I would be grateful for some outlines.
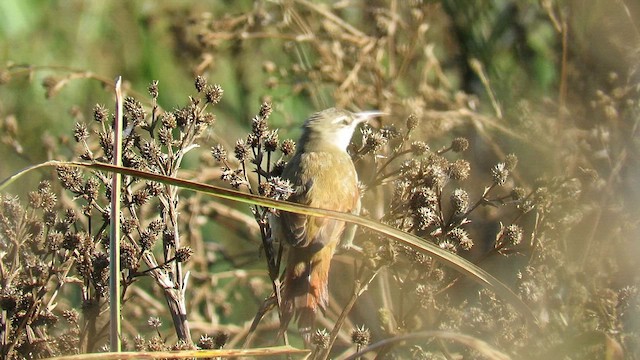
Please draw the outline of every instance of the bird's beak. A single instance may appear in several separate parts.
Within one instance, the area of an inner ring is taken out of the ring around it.
[[[365,122],[375,117],[380,116],[387,115],[387,113],[379,111],[363,111],[365,112],[361,112],[355,113],[355,117],[356,123],[360,123]]]

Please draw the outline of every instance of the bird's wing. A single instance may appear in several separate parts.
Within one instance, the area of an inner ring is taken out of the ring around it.
[[[317,217],[312,217],[300,214],[287,212],[280,212],[281,224],[284,237],[292,247],[307,247],[311,244],[319,249],[325,246],[330,242],[338,240],[345,227],[345,222],[333,219]],[[357,204],[353,204],[349,201],[342,201],[332,204],[324,204],[318,207],[326,207],[339,212],[351,212],[359,210],[359,197],[356,197],[358,201]],[[295,193],[289,200],[295,202],[315,206],[319,206],[308,200],[307,196],[308,192],[306,187],[300,191]]]
[[[307,225],[308,217],[305,215],[289,212],[281,211],[279,216],[280,218],[279,224],[281,227],[282,234],[289,244],[294,247],[303,247],[307,246]],[[294,193],[287,199],[292,202],[308,205],[309,202],[305,195],[307,190],[306,191],[307,185],[300,185],[295,188]]]
[[[289,179],[295,187],[295,191],[287,201],[342,212],[352,212],[358,207],[359,201],[357,182],[357,175],[350,158],[347,153],[339,152],[314,152],[294,157],[289,163],[297,165],[285,169],[283,177]],[[345,226],[344,222],[337,220],[319,217],[310,217],[305,215],[287,212],[280,212],[280,224],[283,238],[293,247],[307,247],[312,244],[319,249],[330,243],[338,240]],[[317,177],[317,173],[323,176]],[[332,164],[332,167],[325,164]]]

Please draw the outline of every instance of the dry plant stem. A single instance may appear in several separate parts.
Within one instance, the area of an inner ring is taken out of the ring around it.
[[[247,333],[247,336],[243,345],[243,348],[249,348],[254,339],[255,333],[260,322],[266,313],[274,308],[276,304],[276,300],[274,296],[270,296],[269,298],[265,299],[256,313]]]
[[[380,268],[371,274],[371,276],[364,282],[359,279],[355,281],[353,293],[351,297],[340,314],[330,334],[330,335],[327,347],[323,349],[316,348],[310,357],[314,359],[324,360],[329,358],[330,352],[343,324],[358,298],[366,291],[369,285],[376,277],[379,272]],[[315,352],[319,350],[319,354]]]
[[[568,33],[569,29],[567,23],[566,16],[562,14],[561,30],[562,50],[561,67],[559,93],[558,120],[559,118],[558,125],[561,126],[564,124],[564,118],[567,94],[567,69],[568,63],[567,59],[568,55]]]
[[[188,343],[192,342],[187,318],[185,293],[186,289],[186,278],[182,274],[182,263],[176,260],[174,265],[175,273],[175,288],[170,291],[165,290],[165,296],[167,296],[167,300],[176,330],[179,339]],[[169,216],[172,227],[176,250],[181,248],[178,221],[178,212],[176,208],[178,201],[178,187],[168,185],[170,197],[168,203]]]
[[[149,272],[149,274],[164,291],[164,295],[172,317],[178,338],[186,342],[191,343],[191,337],[186,316],[186,305],[184,297],[184,289],[177,287],[170,275],[162,270],[162,267],[158,267],[158,263],[152,253],[146,251],[143,255],[143,259],[149,268],[155,268],[154,270]]]
[[[27,65],[15,64],[6,68],[14,74],[25,73],[30,74],[35,71],[48,71],[65,72],[70,73],[66,79],[60,80],[66,85],[69,80],[85,79],[94,80],[110,88],[115,88],[115,84],[114,80],[105,76],[102,76],[91,71],[77,69],[66,66],[44,65]],[[146,97],[141,93],[135,91],[135,90],[127,88],[126,92],[134,96],[134,97],[143,99]]]
[[[531,253],[529,257],[529,263],[531,263],[536,255],[538,250],[540,250],[541,245],[540,243],[540,239],[538,235],[541,224],[543,220],[543,215],[537,212],[535,217],[535,221],[531,235]]]
[[[297,0],[296,2],[305,6],[318,13],[330,21],[339,26],[350,33],[357,38],[368,38],[368,36],[364,33],[347,23],[342,19],[337,16],[331,12],[313,3],[306,0]]]
[[[492,88],[490,83],[489,78],[485,72],[483,64],[477,59],[470,59],[469,62],[470,67],[474,70],[480,79],[488,94],[492,105],[496,114],[496,118],[502,119],[503,115],[501,107],[497,100],[494,92]]]

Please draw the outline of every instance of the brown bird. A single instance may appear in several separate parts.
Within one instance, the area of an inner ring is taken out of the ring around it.
[[[382,113],[375,111],[355,113],[335,108],[331,108],[314,114],[304,122],[302,135],[297,144],[295,153],[284,169],[282,176],[293,184],[294,192],[288,200],[314,207],[349,213],[358,213],[360,208],[360,199],[358,187],[358,177],[353,163],[347,149],[357,125]],[[345,231],[345,223],[334,219],[313,217],[289,212],[281,212],[279,216],[272,218],[271,225],[276,238],[289,245],[287,263],[284,277],[281,308],[281,332],[284,332],[293,316],[297,316],[299,329],[306,343],[309,343],[318,309],[324,311],[328,304],[328,280],[330,263],[337,245],[345,235],[353,236],[353,231]]]

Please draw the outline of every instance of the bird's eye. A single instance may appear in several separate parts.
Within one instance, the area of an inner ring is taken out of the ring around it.
[[[351,123],[350,122],[348,117],[342,117],[336,121],[336,124],[343,126],[347,126]]]

